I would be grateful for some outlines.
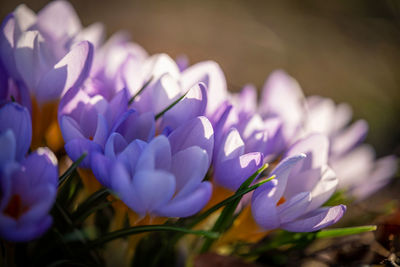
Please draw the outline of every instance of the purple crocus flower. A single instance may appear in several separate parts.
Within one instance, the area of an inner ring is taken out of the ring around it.
[[[92,60],[93,49],[92,45],[88,41],[76,42],[72,42],[74,36],[78,34],[74,20],[75,20],[68,10],[69,3],[61,1],[56,1],[40,12],[37,16],[24,5],[20,6],[3,21],[0,37],[0,58],[9,76],[18,82],[23,82],[30,92],[40,104],[59,99],[67,90],[73,86],[77,86],[82,83],[89,73]]]
[[[393,156],[389,156],[376,160],[374,149],[368,145],[360,145],[367,135],[368,125],[364,120],[359,120],[349,125],[352,117],[351,107],[344,103],[337,105],[330,99],[317,96],[307,97],[308,114],[305,125],[305,133],[322,133],[328,136],[331,144],[329,156],[329,163],[337,174],[339,181],[339,187],[348,191],[348,194],[359,200],[366,198],[387,184],[396,172],[397,168],[397,159]]]
[[[218,185],[231,190],[234,191],[253,173],[262,166],[264,160],[262,153],[256,151],[246,152],[246,146],[238,130],[233,123],[229,121],[229,114],[232,108],[231,106],[226,105],[223,112],[217,121],[214,127],[215,129],[215,145],[213,159],[213,176],[214,180]]]
[[[40,148],[26,157],[25,156],[30,145],[32,134],[32,129],[29,111],[25,108],[15,103],[10,102],[0,108],[0,144],[2,148],[0,155],[0,236],[6,240],[16,242],[25,241],[29,241],[38,237],[44,233],[50,226],[52,222],[49,212],[55,200],[57,189],[58,180],[57,161],[53,153],[46,148]]]
[[[8,131],[11,131],[15,141],[8,143],[2,143],[2,151],[1,153],[2,157],[8,157],[6,150],[13,154],[9,157],[13,160],[21,161],[25,156],[30,146],[32,137],[32,126],[30,114],[27,108],[13,102],[9,102],[0,107],[0,133],[2,134]],[[5,148],[11,146],[10,150]]]
[[[270,162],[280,156],[295,139],[296,134],[301,125],[302,95],[297,84],[281,72],[275,72],[269,78],[264,87],[262,101],[258,109],[256,89],[250,85],[245,86],[240,94],[232,94],[227,101],[216,110],[211,118],[215,128],[215,145],[213,165],[215,182],[220,185],[231,190],[236,190],[244,180],[257,170],[264,162]],[[275,101],[282,101],[281,94],[293,95],[293,92],[297,93],[295,97],[287,97],[291,110],[277,108]],[[289,114],[292,112],[296,113],[294,117]]]
[[[141,216],[148,214],[169,217],[185,217],[190,216],[200,211],[208,201],[211,195],[211,183],[203,180],[208,170],[210,164],[213,146],[213,131],[210,122],[204,117],[197,117],[173,131],[167,137],[163,135],[157,136],[148,143],[136,140],[128,144],[117,134],[112,135],[107,143],[104,156],[97,152],[92,158],[92,167],[96,176],[104,185],[109,186],[114,190],[124,203]]]
[[[0,200],[0,236],[7,240],[16,242],[25,241],[29,241],[42,235],[52,224],[52,219],[49,212],[55,200],[57,191],[57,180],[58,176],[57,169],[57,160],[50,150],[44,148],[40,148],[31,154],[20,162],[14,161],[8,161],[2,165],[0,176],[1,190],[2,192]],[[13,138],[11,132],[7,132],[0,137],[2,143],[6,138],[11,143]]]
[[[157,114],[167,107],[184,94],[200,83],[204,83],[207,90],[208,99],[212,99],[212,101],[208,101],[205,113],[209,118],[225,99],[227,95],[225,78],[222,71],[217,63],[209,61],[205,62],[201,62],[187,68],[181,73],[179,68],[174,60],[165,54],[157,54],[146,59],[142,66],[135,66],[136,76],[132,75],[133,71],[125,73],[131,77],[126,77],[127,87],[133,96],[140,89],[143,84],[152,79],[151,83],[147,87],[135,100],[133,104],[134,108],[140,111],[151,111]]]
[[[26,107],[31,111],[31,101],[29,92],[23,83],[14,81],[13,79],[9,77],[0,59],[0,105],[12,101],[14,101]]]
[[[301,128],[306,113],[305,100],[303,93],[297,81],[281,70],[277,70],[270,74],[263,87],[261,97],[261,101],[259,105],[259,112],[263,118],[273,118],[277,117],[283,121],[283,134],[285,138],[286,144],[288,146],[293,143]]]
[[[321,207],[330,197],[336,188],[338,182],[334,172],[327,166],[329,144],[328,139],[322,135],[312,135],[295,143],[286,154],[284,160],[271,172],[278,178],[267,183],[256,189],[252,197],[252,211],[255,221],[263,228],[269,230],[280,228],[290,231],[297,232],[309,232],[318,230],[336,223],[344,214],[346,207],[342,205],[331,207]]]
[[[142,86],[142,82],[146,82],[139,78],[139,69],[144,63],[148,56],[146,51],[142,47],[135,43],[129,41],[129,35],[124,32],[117,32],[103,45],[97,49],[95,54],[92,68],[90,76],[94,79],[99,82],[100,85],[97,92],[107,98],[124,88],[136,88]]]
[[[85,84],[90,88],[74,88],[65,95],[60,104],[58,114],[61,130],[66,143],[65,148],[72,160],[76,160],[85,152],[91,154],[92,151],[103,152],[105,144],[110,134],[116,132],[122,134],[129,142],[139,138],[146,141],[154,135],[154,115],[148,113],[140,114],[136,111],[127,109],[128,103],[127,91],[123,90],[119,91],[113,98],[108,101],[103,96],[99,95],[90,96],[86,91],[90,91],[91,84]],[[90,155],[82,162],[82,167],[90,167]]]

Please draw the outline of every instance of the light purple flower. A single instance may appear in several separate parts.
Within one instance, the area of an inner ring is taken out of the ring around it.
[[[86,78],[89,73],[91,65],[93,53],[93,46],[87,41],[77,42],[73,42],[74,36],[78,34],[78,27],[76,21],[77,17],[71,14],[71,7],[67,2],[61,1],[51,2],[51,4],[36,15],[24,5],[20,6],[3,21],[0,37],[0,56],[8,75],[18,82],[23,82],[30,92],[37,100],[41,104],[45,102],[59,99],[69,88],[80,85]]]
[[[215,145],[213,157],[213,178],[217,184],[223,187],[234,191],[251,175],[263,165],[263,154],[256,151],[246,152],[246,145],[236,127],[229,127],[227,130],[225,125],[229,125],[228,118],[231,107],[227,105],[225,110],[214,127],[215,129]]]
[[[26,107],[31,111],[31,101],[29,92],[22,82],[16,82],[9,76],[4,68],[0,57],[0,106],[10,101],[14,101]]]
[[[148,113],[140,114],[133,110],[128,110],[128,98],[126,90],[121,90],[109,101],[100,95],[89,96],[86,92],[87,88],[74,88],[65,95],[60,104],[58,114],[61,130],[66,144],[65,149],[72,160],[76,160],[85,152],[89,154],[82,163],[82,167],[90,167],[90,154],[95,151],[103,153],[106,142],[111,133],[117,132],[126,138],[126,142],[130,142],[138,138],[146,141],[153,137],[155,129],[154,115]],[[88,83],[88,88],[92,85]]]
[[[292,146],[287,153],[284,160],[270,173],[278,178],[256,189],[252,197],[252,211],[255,221],[263,228],[269,230],[280,228],[290,231],[297,232],[308,232],[315,231],[333,224],[337,222],[343,215],[346,208],[342,205],[331,207],[321,207],[330,197],[336,188],[337,184],[337,180],[335,174],[327,165],[329,141],[322,135],[313,135],[305,139],[299,141]]]
[[[49,212],[55,200],[57,189],[57,180],[58,176],[57,169],[57,160],[50,150],[44,148],[40,148],[31,154],[20,162],[14,161],[7,161],[2,167],[0,171],[1,194],[0,203],[0,236],[7,240],[16,242],[29,241],[42,235],[52,224],[52,219]],[[4,140],[4,133],[0,138]],[[13,139],[8,136],[10,142]]]
[[[213,146],[213,132],[210,122],[204,117],[197,117],[174,131],[167,137],[163,135],[157,136],[148,143],[136,140],[128,144],[117,134],[111,135],[106,147],[104,156],[99,153],[94,154],[92,158],[92,168],[97,178],[105,185],[111,187],[124,202],[133,210],[141,216],[148,214],[169,217],[185,217],[190,216],[200,211],[208,201],[211,195],[211,183],[203,180],[209,168]]]
[[[396,172],[397,168],[396,158],[393,156],[388,156],[381,159],[375,160],[375,153],[373,148],[368,145],[361,145],[367,134],[368,126],[365,120],[359,120],[349,125],[352,118],[352,111],[350,107],[344,103],[337,105],[330,99],[317,96],[307,97],[308,116],[306,120],[304,133],[322,133],[328,136],[331,144],[329,156],[329,163],[337,174],[339,181],[339,187],[348,191],[348,194],[357,199],[362,200],[375,192],[387,184]]]
[[[32,137],[32,126],[30,114],[28,109],[16,103],[10,102],[0,108],[0,135],[10,130],[14,139],[12,142],[8,143],[4,141],[2,144],[1,158],[5,157],[9,157],[18,161],[22,160],[25,156],[30,146]]]
[[[335,171],[339,179],[339,187],[346,190],[349,195],[359,200],[363,200],[388,184],[391,178],[393,177],[397,170],[398,160],[395,156],[387,156],[376,160],[374,149],[366,143],[355,148],[341,157],[337,158],[330,163],[332,167]]]
[[[129,41],[129,35],[124,32],[117,32],[103,45],[97,49],[95,54],[92,68],[90,76],[97,81],[100,85],[96,93],[101,94],[107,98],[124,88],[136,88],[142,86],[145,81],[139,77],[139,73],[138,71],[148,56],[146,51],[137,44]]]
[[[306,112],[304,95],[297,81],[281,70],[277,70],[270,74],[263,87],[261,97],[261,101],[259,105],[259,112],[263,118],[279,117],[283,122],[283,133],[285,137],[287,145],[293,144],[294,139],[303,123]]]
[[[207,96],[208,100],[205,115],[210,117],[220,105],[227,98],[227,91],[225,78],[223,73],[217,63],[209,61],[205,62],[201,62],[187,68],[181,73],[175,61],[165,54],[157,54],[146,59],[142,66],[135,68],[136,76],[132,75],[133,71],[126,73],[127,87],[132,95],[138,92],[142,85],[152,78],[151,82],[147,87],[135,100],[133,104],[134,108],[140,111],[151,111],[157,114],[163,110],[188,91],[200,83],[204,83],[207,90]]]
[[[52,222],[49,212],[54,202],[56,196],[58,180],[57,161],[53,153],[46,148],[40,148],[34,152],[25,157],[30,145],[32,136],[32,126],[29,111],[25,108],[16,103],[10,102],[0,108],[0,147],[1,145],[0,158],[0,236],[7,240],[16,242],[23,241],[29,241],[42,235],[50,226]]]

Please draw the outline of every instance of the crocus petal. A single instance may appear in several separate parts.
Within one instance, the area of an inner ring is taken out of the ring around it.
[[[107,140],[106,144],[105,145],[105,149],[104,154],[108,157],[112,159],[116,159],[117,155],[123,151],[128,145],[128,144],[125,139],[121,134],[113,132]]]
[[[289,198],[301,192],[306,192],[304,191],[310,192],[316,187],[321,180],[323,170],[321,166],[320,168],[310,169],[299,172],[291,172],[289,176],[289,180],[286,185],[284,196],[285,198]]]
[[[305,154],[301,154],[286,158],[279,163],[274,169],[271,173],[271,176],[275,174],[276,178],[273,181],[278,184],[275,190],[274,197],[275,204],[279,201],[283,194],[285,190],[287,183],[290,172],[291,174],[292,168],[300,161],[307,157],[306,156]],[[262,185],[258,188],[255,191],[253,195],[255,197],[265,189],[270,187],[269,183]]]
[[[20,74],[17,70],[14,55],[14,49],[15,45],[14,41],[15,31],[16,30],[15,26],[15,18],[13,14],[9,14],[3,21],[1,26],[0,37],[0,56],[1,60],[4,65],[5,69],[9,75],[15,79],[20,78]]]
[[[162,128],[169,127],[172,129],[176,129],[181,125],[193,118],[204,115],[205,109],[207,105],[207,95],[206,88],[204,84],[201,83],[191,88],[184,98],[179,102],[171,109],[164,114],[162,118]]]
[[[347,152],[365,139],[368,131],[368,125],[366,121],[362,120],[358,120],[349,127],[333,137],[332,139],[331,152],[334,156],[339,156]]]
[[[37,19],[37,17],[33,10],[32,10],[24,4],[21,4],[13,11],[12,15],[13,14],[16,20],[18,28],[17,30],[20,32],[16,33],[14,33],[18,36],[21,32],[26,31],[30,28],[36,23]]]
[[[183,89],[187,90],[200,82],[204,82],[207,87],[208,97],[208,103],[206,111],[206,115],[211,115],[219,106],[222,102],[226,100],[227,94],[227,89],[226,80],[222,70],[219,65],[215,62],[211,61],[204,61],[191,66],[182,73],[181,80]]]
[[[125,166],[130,173],[130,175],[133,175],[136,169],[137,163],[141,155],[143,150],[147,147],[148,143],[142,141],[137,139],[129,144],[122,152],[118,155],[117,160],[125,165]]]
[[[21,165],[15,161],[7,161],[9,162],[3,162],[5,163],[0,166],[1,170],[0,181],[1,194],[0,203],[0,210],[4,210],[4,209],[7,205],[13,192],[12,191],[12,186],[13,181],[12,176],[14,172],[16,172],[21,169]]]
[[[18,219],[18,223],[24,225],[22,224],[26,224],[33,223],[39,221],[46,216],[49,212],[54,203],[56,197],[57,189],[57,185],[46,185],[48,186],[43,186],[32,188],[30,194],[36,196],[37,198],[35,202],[30,208],[30,209],[23,214]]]
[[[12,102],[7,104],[0,108],[0,121],[1,123],[0,128],[0,132],[7,131],[5,130],[11,129],[14,135],[16,143],[16,147],[15,156],[17,160],[21,160],[27,152],[30,146],[32,137],[32,126],[30,114],[26,107],[24,107]]]
[[[84,41],[73,47],[73,49],[66,55],[49,71],[41,78],[37,87],[36,97],[39,102],[49,101],[57,98],[65,94],[66,91],[72,87],[80,85],[87,77],[90,71],[93,55],[93,45],[86,41]]]
[[[300,154],[298,153],[303,153],[307,155],[306,159],[294,169],[294,172],[298,172],[302,170],[306,170],[311,169],[318,168],[328,163],[328,159],[329,147],[329,142],[328,138],[324,135],[320,134],[312,134],[305,138],[300,140],[291,146],[285,156],[290,156]]]
[[[175,179],[173,175],[165,171],[138,171],[133,178],[133,186],[136,190],[138,199],[140,199],[141,207],[142,211],[139,211],[139,213],[144,213],[143,211],[151,212],[156,210],[166,204],[172,197],[175,191]]]
[[[176,198],[190,194],[201,182],[204,178],[207,172],[209,166],[208,161],[208,156],[205,150],[198,147],[190,147],[186,149],[181,151],[172,156],[171,171],[174,175],[176,179],[176,191],[178,192],[175,197]]]
[[[109,103],[108,106],[105,117],[110,124],[115,122],[127,109],[128,105],[128,95],[127,90],[123,89],[117,93]]]
[[[96,152],[94,152],[90,158],[90,163],[91,169],[97,180],[103,185],[109,188],[111,187],[111,171],[113,161],[109,158],[100,153]]]
[[[147,59],[143,67],[143,72],[147,74],[147,76],[143,79],[146,81],[150,79],[150,77],[153,77],[153,81],[157,81],[160,77],[166,73],[168,73],[171,77],[175,79],[179,79],[180,75],[180,72],[178,67],[173,59],[166,54],[161,53],[163,54],[157,54],[152,56]]]
[[[223,161],[232,159],[240,157],[244,153],[245,147],[244,143],[237,129],[233,128],[232,127],[223,139],[222,138],[221,146],[217,148],[219,152],[218,153],[216,158],[215,159],[216,162],[223,162]]]
[[[302,192],[289,199],[278,207],[278,211],[280,219],[280,223],[282,224],[293,221],[294,220],[304,214],[306,211],[311,202],[311,194],[308,192]]]
[[[321,174],[321,179],[313,189],[311,192],[311,196],[312,198],[310,206],[309,206],[307,211],[311,211],[323,205],[332,195],[335,191],[337,187],[338,183],[338,180],[333,170],[327,166],[323,166]]]
[[[66,1],[59,0],[51,2],[44,7],[38,14],[37,19],[37,25],[40,30],[49,38],[54,40],[58,40],[67,36],[71,37],[78,33],[81,28],[81,24],[79,18],[75,12],[71,4]]]
[[[211,161],[214,144],[214,135],[213,128],[211,124],[207,118],[200,116],[189,121],[175,130],[168,136],[171,145],[171,149],[172,155],[179,151],[192,146],[198,146],[206,151],[209,157],[209,161]]]
[[[23,79],[27,87],[32,90],[36,89],[36,86],[40,78],[41,70],[43,63],[41,44],[43,40],[38,31],[27,31],[22,34],[17,43],[14,52],[14,56],[17,70]]]
[[[262,154],[257,152],[245,154],[239,157],[230,159],[225,161],[214,164],[214,178],[217,183],[222,186],[229,189],[234,191],[239,188],[242,183],[248,178],[257,170],[260,168],[263,162],[263,158]]]
[[[349,188],[355,185],[359,185],[363,184],[363,180],[370,176],[371,169],[373,168],[375,156],[375,152],[372,146],[365,144],[363,144],[354,149],[342,156],[338,158],[331,158],[329,163],[337,175],[339,182],[339,188]]]
[[[27,225],[19,226],[14,220],[7,216],[0,215],[0,236],[4,237],[4,239],[15,242],[27,242],[32,240],[40,236],[46,232],[50,227],[52,223],[52,219],[49,215],[44,218],[39,222],[35,222]]]
[[[174,198],[168,203],[157,210],[157,214],[168,217],[186,217],[194,215],[198,212],[204,207],[211,197],[212,190],[212,186],[210,182],[202,182],[197,188],[197,189],[192,192],[184,197],[177,198],[177,197]]]
[[[132,109],[130,109],[123,114],[118,120],[115,124],[111,132],[118,132],[124,137],[127,142],[130,142],[136,139],[139,139],[145,141],[150,141],[154,137],[155,133],[155,124],[154,113],[148,112],[141,114]]]
[[[62,116],[60,119],[60,126],[63,137],[66,142],[67,142],[73,139],[80,138],[85,138],[80,127],[76,121],[72,118],[68,116]]]
[[[11,129],[9,129],[5,131],[6,132],[0,134],[0,147],[2,148],[0,154],[0,168],[1,170],[3,166],[6,162],[10,161],[14,161],[16,156],[16,142],[14,134]]]
[[[56,186],[58,181],[58,176],[57,159],[53,152],[47,148],[38,148],[35,152],[31,153],[26,159],[22,161],[22,163],[28,171],[29,169],[30,180],[32,183],[43,184],[48,184]]]
[[[293,135],[293,129],[297,127],[302,122],[305,111],[304,108],[304,97],[301,89],[297,81],[281,70],[273,72],[268,78],[262,90],[260,110],[262,115],[273,116],[277,116],[283,119],[286,125],[290,126],[291,128],[288,133],[288,137]],[[282,108],[283,104],[286,108]]]
[[[265,191],[252,200],[251,207],[253,217],[257,224],[267,230],[277,229],[280,225],[276,204],[274,201],[271,201],[271,197]]]
[[[95,143],[95,142],[85,139],[72,139],[65,144],[65,149],[69,157],[74,161],[75,161],[86,152],[87,156],[85,158],[82,162],[80,166],[84,168],[89,168],[90,166],[90,157],[92,152],[102,152],[102,149],[100,145]]]
[[[350,105],[345,103],[341,103],[337,105],[335,113],[335,118],[333,124],[333,128],[332,128],[335,132],[343,128],[351,121],[352,115],[352,109]]]
[[[293,232],[312,232],[329,226],[337,222],[343,215],[346,210],[346,206],[342,205],[337,205],[339,206],[321,208],[314,211],[310,213],[305,215],[304,217],[291,222],[286,223],[281,225],[281,228]]]
[[[240,101],[239,106],[240,104],[241,109],[246,112],[252,112],[250,113],[256,112],[257,102],[257,89],[252,85],[245,85],[239,95],[238,101]]]
[[[144,149],[141,156],[138,161],[137,165],[139,170],[151,170],[158,169],[169,170],[171,165],[171,148],[170,144],[168,140],[165,136],[161,135],[152,140]]]
[[[105,37],[105,28],[103,24],[98,22],[96,22],[81,30],[74,38],[70,46],[72,46],[77,43],[81,41],[88,41],[93,44],[95,48],[97,48],[102,44]]]
[[[169,106],[183,94],[183,93],[177,80],[167,73],[160,77],[158,81],[157,80],[153,87],[152,97],[153,106],[154,110],[151,110],[156,114],[161,112]]]
[[[146,209],[142,204],[137,193],[135,188],[132,183],[132,178],[129,174],[126,168],[122,164],[118,162],[113,162],[110,172],[111,174],[111,179],[108,180],[111,184],[111,187],[126,205],[136,212],[143,215],[146,213]]]
[[[307,102],[309,109],[306,125],[307,132],[313,133],[313,132],[326,134],[329,135],[332,129],[332,122],[334,121],[335,109],[336,109],[335,104],[332,99],[314,96],[307,98]]]
[[[93,138],[93,141],[99,144],[104,148],[105,143],[107,138],[109,134],[109,127],[107,122],[103,115],[99,114],[98,113],[97,121],[97,125],[95,134]]]
[[[375,164],[373,171],[367,178],[363,184],[354,187],[350,192],[353,196],[357,198],[357,200],[362,200],[366,198],[374,193],[389,183],[391,178],[394,176],[397,170],[398,160],[395,156],[388,156],[378,160]]]

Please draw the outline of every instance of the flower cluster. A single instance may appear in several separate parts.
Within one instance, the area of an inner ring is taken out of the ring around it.
[[[124,33],[116,33],[107,41],[103,42],[104,30],[100,23],[83,28],[75,12],[68,2],[60,0],[51,2],[37,14],[24,5],[18,6],[2,23],[0,35],[0,176],[1,181],[0,216],[0,237],[12,241],[28,241],[41,235],[49,228],[52,222],[49,212],[56,198],[58,182],[57,160],[51,150],[58,155],[66,153],[73,162],[86,155],[78,168],[83,178],[92,182],[84,184],[88,192],[94,192],[93,184],[110,189],[136,219],[129,221],[132,225],[147,218],[182,218],[191,216],[234,193],[254,173],[266,164],[271,166],[256,178],[253,184],[272,176],[276,178],[263,184],[243,198],[235,212],[241,214],[250,209],[249,218],[259,226],[259,232],[281,228],[292,232],[312,232],[336,223],[343,215],[346,209],[344,205],[324,206],[338,188],[354,198],[362,200],[386,184],[396,171],[396,159],[392,156],[376,160],[371,146],[362,144],[367,132],[367,123],[361,119],[349,125],[352,118],[350,106],[343,104],[336,105],[332,100],[317,96],[305,97],[298,83],[284,71],[278,70],[270,75],[261,91],[260,102],[255,87],[246,85],[240,93],[229,93],[223,72],[218,64],[212,61],[201,62],[190,66],[174,60],[165,54],[148,55],[144,49],[131,41]]]

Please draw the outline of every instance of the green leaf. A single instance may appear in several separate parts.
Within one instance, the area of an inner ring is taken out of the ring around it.
[[[204,236],[208,238],[215,239],[219,237],[218,233],[212,232],[211,231],[193,230],[185,228],[171,226],[161,225],[146,225],[144,226],[137,226],[129,228],[118,230],[104,235],[98,239],[91,242],[90,247],[98,246],[113,240],[131,235],[143,233],[147,232],[170,231],[181,232],[183,233]]]
[[[224,232],[228,229],[232,222],[234,213],[243,195],[228,203],[221,213],[214,225],[212,231],[220,233]],[[248,189],[251,184],[256,178],[261,173],[268,167],[267,163],[260,168],[244,182],[242,184],[236,192],[235,195],[240,193],[245,190]],[[208,251],[214,241],[211,239],[206,239],[201,250],[202,253]],[[262,183],[268,182],[274,178],[272,177]]]
[[[136,97],[142,93],[145,88],[148,88],[146,87],[150,84],[154,77],[152,75],[149,80],[145,83],[143,85],[135,95],[131,97],[131,98],[128,102],[129,105],[133,102]]]
[[[59,178],[58,186],[60,187],[70,176],[71,178],[72,173],[77,169],[80,164],[84,159],[87,155],[88,154],[84,153],[64,172],[64,174],[59,177]]]
[[[341,228],[327,229],[316,232],[316,238],[331,238],[345,236],[358,234],[367,232],[374,231],[377,229],[377,225],[365,225],[367,226],[349,227],[345,228]]]
[[[107,206],[111,204],[111,202],[109,202],[103,203],[110,194],[110,190],[106,188],[101,188],[88,197],[85,201],[80,204],[77,209],[72,215],[72,219],[74,222],[76,224],[81,222],[94,212]]]
[[[235,193],[235,194],[216,204],[212,207],[200,214],[194,217],[188,226],[191,228],[193,227],[205,219],[213,213],[223,207],[229,204],[238,199],[240,200],[244,195],[254,190],[265,183],[270,181],[275,178],[275,175],[267,179],[254,185]],[[265,169],[264,167],[262,171]]]
[[[314,232],[300,233],[290,232],[281,230],[277,232],[272,240],[270,239],[266,240],[266,243],[252,249],[251,252],[240,255],[243,256],[256,256],[266,251],[277,249],[280,247],[290,245],[303,247],[307,245],[316,239],[323,238],[332,238],[353,235],[376,230],[376,226],[372,225],[366,226],[360,226],[356,227],[340,228],[326,229]]]
[[[184,98],[188,93],[190,89],[189,90],[176,100],[166,108],[162,111],[160,113],[156,114],[155,119],[156,120],[163,116],[166,112],[172,108]]]

